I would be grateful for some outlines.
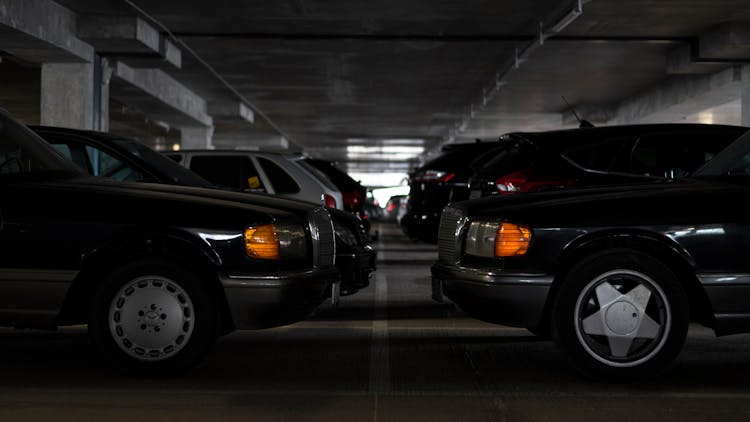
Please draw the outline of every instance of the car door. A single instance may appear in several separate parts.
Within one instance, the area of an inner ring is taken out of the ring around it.
[[[61,306],[68,288],[77,274],[76,265],[81,259],[74,244],[81,238],[69,223],[63,205],[64,198],[48,195],[48,189],[41,187],[39,182],[20,174],[0,174],[0,273],[0,324],[9,325],[31,326],[46,325],[53,321]]]

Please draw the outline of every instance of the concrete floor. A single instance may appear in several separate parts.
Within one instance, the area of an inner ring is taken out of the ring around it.
[[[436,255],[434,246],[406,241],[395,226],[383,224],[378,245],[380,263],[369,289],[343,299],[339,308],[324,306],[312,320],[281,328],[250,332],[236,332],[220,340],[204,364],[183,377],[164,379],[135,379],[112,374],[93,354],[83,328],[71,328],[55,332],[0,330],[0,421],[144,421],[148,420],[171,421],[413,421],[581,421],[750,420],[750,334],[717,339],[707,329],[692,327],[687,346],[672,370],[654,380],[627,385],[587,382],[569,367],[552,342],[540,341],[523,330],[494,326],[469,319],[451,306],[431,302],[429,268]]]

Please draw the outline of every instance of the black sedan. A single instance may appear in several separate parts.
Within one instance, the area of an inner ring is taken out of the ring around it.
[[[60,153],[69,158],[88,173],[95,176],[107,177],[122,181],[147,182],[219,189],[210,182],[164,155],[133,139],[112,133],[45,126],[29,126],[32,130],[53,145]],[[350,295],[367,286],[371,274],[376,268],[375,261],[376,253],[369,243],[367,232],[361,220],[349,213],[339,210],[328,208],[334,224],[336,240],[336,264],[341,274],[340,295]],[[267,195],[254,193],[246,195],[244,201],[261,205],[265,203]]]
[[[0,110],[0,326],[43,328],[87,323],[92,339],[113,366],[146,375],[180,372],[198,363],[206,355],[217,336],[239,329],[265,328],[295,322],[308,316],[326,297],[331,285],[338,282],[339,272],[334,266],[334,236],[331,218],[325,208],[271,197],[249,201],[247,195],[206,189],[143,183],[129,183],[88,176],[31,131]]]
[[[631,378],[657,374],[676,358],[684,343],[690,320],[710,327],[719,335],[750,332],[750,263],[746,252],[750,246],[750,213],[744,200],[750,193],[750,134],[743,135],[695,173],[694,178],[618,187],[602,187],[477,199],[453,204],[443,214],[439,236],[439,260],[432,268],[434,298],[448,297],[469,314],[486,321],[526,328],[541,334],[551,334],[579,369],[590,375],[608,379]]]

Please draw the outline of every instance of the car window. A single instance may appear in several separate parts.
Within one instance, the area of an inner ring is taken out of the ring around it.
[[[562,151],[561,155],[576,166],[589,170],[608,172],[616,171],[625,172],[629,172],[629,163],[628,159],[633,144],[637,138],[632,136],[625,137],[607,138],[594,142],[568,149]],[[647,159],[646,154],[643,159]]]
[[[171,183],[197,187],[212,187],[211,183],[194,172],[181,165],[147,146],[135,140],[122,138],[124,139],[112,139],[111,143],[116,145],[134,156],[139,163],[145,164],[145,168],[152,172],[159,173]]]
[[[198,174],[213,184],[220,187],[249,192],[267,192],[255,167],[249,157],[245,156],[217,155],[195,155],[190,162],[190,169]]]
[[[51,143],[52,147],[64,156],[75,163],[79,167],[87,173],[91,174],[91,166],[86,152],[84,149],[83,145],[75,143],[67,143],[64,141],[51,137],[45,136],[46,140]]]
[[[121,181],[127,181],[140,182],[145,180],[144,175],[139,171],[127,163],[97,148],[87,145],[85,147],[86,155],[91,166],[90,171],[92,175],[100,177],[106,177]]]
[[[300,187],[292,177],[283,169],[269,159],[262,157],[258,157],[259,162],[270,182],[276,194],[293,194],[300,191]]]
[[[67,159],[37,135],[25,126],[14,120],[4,112],[0,111],[0,175],[16,175],[25,173],[48,172],[70,172],[80,174],[80,170],[71,161]]]
[[[479,174],[505,174],[525,169],[534,165],[534,161],[540,157],[535,157],[535,153],[531,147],[521,142],[509,143],[504,147],[495,149],[491,155],[487,157],[481,157],[484,161],[484,165],[475,169]]]
[[[298,161],[306,168],[312,171],[311,169],[315,169],[320,173],[324,174],[338,190],[345,191],[357,190],[361,188],[361,184],[352,178],[349,174],[335,166],[332,162],[310,158]]]
[[[433,159],[420,166],[422,170],[430,170],[454,172],[468,168],[468,164],[490,150],[495,148],[499,145],[495,142],[471,144],[467,146],[449,148]]]
[[[670,134],[646,135],[637,140],[631,155],[630,168],[626,170],[631,173],[670,178],[683,177],[692,173],[716,155],[732,141],[731,137],[709,134]]]

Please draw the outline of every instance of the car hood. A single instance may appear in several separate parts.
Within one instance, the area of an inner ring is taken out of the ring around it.
[[[731,206],[731,198],[747,190],[740,186],[712,181],[693,180],[663,181],[630,185],[617,185],[569,189],[546,192],[518,194],[496,197],[483,198],[455,203],[454,207],[462,210],[468,216],[495,218],[533,225],[562,226],[680,223],[695,221],[699,215],[704,220],[715,216],[718,220],[723,211],[737,207]]]
[[[161,197],[184,203],[200,203],[204,205],[208,202],[212,202],[219,206],[249,209],[258,212],[272,214],[286,213],[297,214],[305,214],[321,206],[313,203],[276,197],[268,195],[234,192],[217,189],[151,183],[121,182],[105,178],[91,177],[78,177],[49,183],[61,188],[68,188],[90,190],[137,197]]]

